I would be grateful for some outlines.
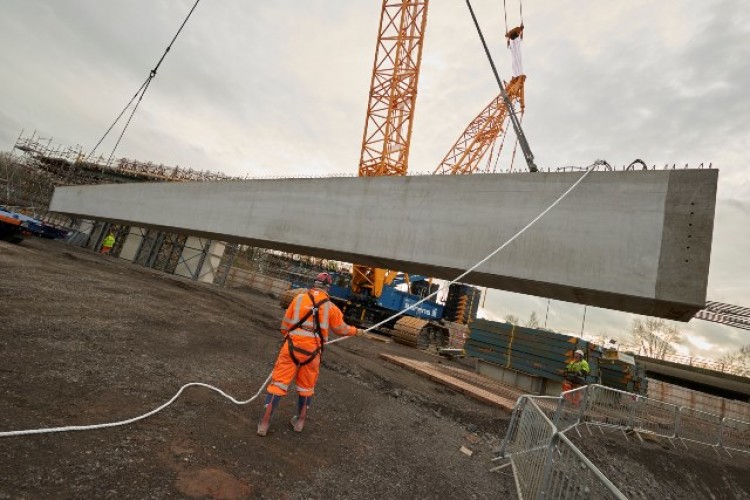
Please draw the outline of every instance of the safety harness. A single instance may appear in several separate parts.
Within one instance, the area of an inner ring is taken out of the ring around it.
[[[319,309],[323,304],[330,301],[329,298],[322,299],[320,302],[316,303],[312,294],[308,292],[307,294],[313,304],[310,310],[293,326],[289,329],[285,337],[291,359],[297,367],[303,366],[313,361],[318,355],[322,356],[325,342],[322,335],[320,326]],[[320,343],[318,347],[313,352],[294,346],[290,333],[301,327],[308,319],[311,315],[313,316],[314,332],[318,338]],[[301,363],[295,355],[296,351],[309,357]]]

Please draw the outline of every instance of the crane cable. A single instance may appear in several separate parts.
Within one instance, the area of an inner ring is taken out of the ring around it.
[[[509,31],[508,27],[507,14],[507,9],[506,0],[503,0],[503,5],[505,24],[505,33],[507,34]]]
[[[150,71],[149,75],[143,83],[104,134],[99,140],[84,161],[88,161],[120,119],[127,110],[137,98],[137,101],[124,127],[117,140],[107,161],[107,165],[109,165],[119,144],[133,117],[143,97],[151,82],[156,75],[159,68],[197,6],[200,0],[196,0],[174,36],[167,47],[154,68]]]
[[[518,139],[516,136],[516,138],[512,154],[510,165],[509,172],[513,172],[514,163],[517,151],[518,143]],[[520,124],[523,120],[524,115],[522,112],[521,115],[519,119]]]
[[[503,6],[505,25],[505,31],[506,35],[509,32],[508,25],[507,6],[506,1],[508,0],[503,0]],[[523,20],[523,1],[519,0],[520,21],[520,25],[523,26],[524,25]]]
[[[145,414],[124,420],[99,424],[66,426],[0,432],[0,438],[6,437],[63,432],[91,430],[121,426],[142,420],[155,414],[172,404],[182,393],[186,389],[190,387],[203,387],[215,391],[237,405],[244,405],[256,400],[271,379],[272,372],[267,377],[256,393],[250,398],[246,400],[238,400],[218,388],[204,383],[194,382],[183,385],[170,400]],[[598,159],[593,165],[587,166],[585,171],[573,184],[545,209],[501,245],[471,267],[451,281],[442,285],[434,292],[384,320],[367,328],[364,332],[368,332],[381,326],[417,307],[451,285],[461,280],[497,254],[518,238],[564,199],[599,165],[606,163]],[[326,342],[326,344],[332,344],[352,337],[342,337]]]
[[[478,35],[491,68],[496,81],[500,89],[500,93],[506,106],[508,109],[511,122],[524,154],[528,169],[532,172],[537,172],[538,168],[534,162],[534,156],[522,130],[518,119],[512,109],[512,104],[506,92],[483,34],[472,6],[470,0],[465,0]]]

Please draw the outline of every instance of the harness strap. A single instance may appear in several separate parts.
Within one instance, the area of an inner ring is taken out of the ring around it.
[[[291,358],[294,363],[297,367],[303,366],[311,362],[321,353],[321,349],[317,348],[316,350],[311,352],[301,348],[294,346],[293,342],[289,336],[287,336],[286,339],[289,352]],[[309,356],[307,360],[301,362],[295,355],[295,351],[299,352],[305,355]]]
[[[311,362],[317,356],[323,353],[325,341],[322,336],[320,325],[319,308],[327,302],[331,302],[328,297],[316,303],[313,295],[309,291],[307,294],[312,303],[312,307],[308,311],[296,324],[289,329],[284,339],[287,343],[290,355],[296,366],[303,366]],[[318,348],[312,352],[294,346],[290,333],[299,328],[307,321],[313,315],[314,332],[318,338],[320,343]],[[303,362],[299,361],[294,354],[295,350],[309,356],[309,358]]]

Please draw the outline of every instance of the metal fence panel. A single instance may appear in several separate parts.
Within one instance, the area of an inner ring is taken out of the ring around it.
[[[721,416],[685,407],[680,408],[677,436],[682,440],[695,442],[711,446],[716,446],[720,445],[721,440],[722,420]]]
[[[670,438],[675,437],[679,407],[675,405],[627,392],[598,385],[591,385],[582,420],[590,424],[599,425],[650,433]]]
[[[555,416],[559,418],[567,413],[560,411],[566,407],[562,398],[537,397],[520,397],[507,433],[503,449],[505,456],[510,456],[519,497],[523,499],[587,499],[595,498],[610,499],[625,499],[624,495],[559,431],[545,413],[555,410]],[[579,407],[570,407],[570,415],[580,415]],[[556,398],[558,402],[558,408],[551,406]],[[537,404],[537,400],[542,403],[544,409]]]
[[[676,437],[679,408],[678,406],[649,398],[633,395],[636,399],[632,408],[631,425],[633,429],[639,432],[645,432],[670,438]]]
[[[550,421],[532,400],[527,399],[518,415],[515,434],[505,450],[511,454],[511,461],[516,479],[519,497],[532,499],[536,498],[541,490],[545,463],[550,445],[555,434],[556,430]]]
[[[588,394],[583,411],[582,421],[589,424],[619,428],[625,429],[631,428],[632,416],[635,410],[636,401],[633,394],[596,385],[590,385]]]
[[[548,465],[547,477],[544,483],[544,490],[539,497],[544,499],[567,500],[616,499],[626,499],[627,497],[603,475],[564,434],[559,433],[556,438],[557,443],[550,453],[551,461]]]
[[[721,443],[724,448],[728,450],[745,453],[750,453],[750,422],[746,422],[729,418],[724,418],[722,422],[721,437]]]
[[[592,386],[584,386],[562,393],[558,399],[559,403],[554,419],[554,423],[559,432],[564,432],[578,425],[583,417],[592,390]]]
[[[565,436],[564,432],[583,424],[633,430],[671,438],[678,438],[718,448],[722,447],[728,452],[750,453],[750,423],[664,402],[600,385],[593,384],[586,387],[564,393],[560,397],[538,396],[523,396],[518,400],[501,451],[501,457],[510,458],[519,498],[575,500],[606,499],[622,499],[626,498]]]

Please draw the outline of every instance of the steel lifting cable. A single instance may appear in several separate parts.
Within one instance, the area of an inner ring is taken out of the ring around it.
[[[514,163],[516,155],[518,144],[518,139],[516,136],[516,141],[515,141],[511,159],[509,172],[510,171],[511,173],[513,171]],[[519,122],[520,124],[523,120],[523,113],[521,113],[521,118],[520,116]]]
[[[524,136],[517,118],[511,110],[512,104],[506,92],[483,34],[480,27],[475,13],[471,4],[470,0],[465,0],[477,32],[496,81],[500,89],[501,95],[505,104],[509,109],[509,114],[514,130],[523,150],[527,165],[530,171],[535,172],[539,170],[534,163],[534,157],[530,147]]]
[[[503,6],[505,25],[505,33],[507,34],[509,31],[508,27],[507,14],[507,9],[506,0],[503,0]]]
[[[508,26],[507,13],[507,9],[506,0],[503,0],[503,6],[505,25],[505,29],[506,35],[509,31]],[[519,1],[520,22],[520,26],[524,26],[523,19],[523,4],[522,0]]]
[[[215,387],[207,384],[196,382],[184,384],[170,400],[158,407],[142,415],[124,420],[100,424],[68,426],[0,432],[0,438],[26,435],[62,432],[91,430],[121,426],[136,422],[152,416],[170,405],[189,387],[200,386],[217,392],[237,405],[244,405],[256,400],[270,380],[272,374],[269,374],[256,393],[250,398],[246,400],[238,400]],[[544,210],[506,241],[470,268],[449,282],[442,285],[435,292],[431,293],[415,303],[382,321],[366,329],[365,333],[377,328],[417,307],[451,285],[461,280],[497,254],[524,233],[557,205],[585,179],[598,165],[602,164],[601,160],[597,160],[594,164],[590,165],[582,175],[572,185]],[[325,343],[332,344],[351,337],[342,337]]]
[[[492,173],[496,173],[497,172],[497,168],[501,154],[504,148],[504,144],[507,136],[507,126],[503,131],[502,138],[498,152],[495,158],[495,160],[492,166]]]
[[[85,159],[86,162],[91,157],[133,102],[138,99],[111,153],[107,162],[108,166],[112,158],[140,103],[153,78],[155,77],[159,68],[197,6],[200,0],[196,0],[174,36],[167,47],[154,68],[150,72],[147,78],[128,103],[119,114]]]

